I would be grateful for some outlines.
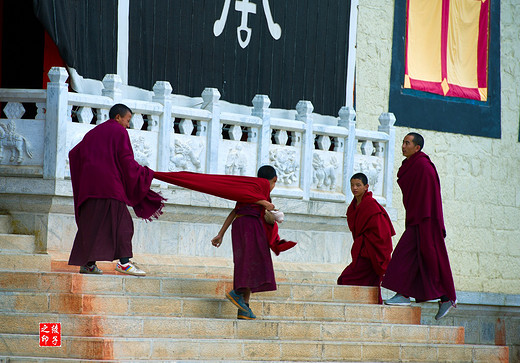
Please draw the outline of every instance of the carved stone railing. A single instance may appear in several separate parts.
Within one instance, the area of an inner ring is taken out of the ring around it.
[[[173,93],[169,82],[156,82],[150,99],[128,99],[123,97],[121,78],[116,75],[106,75],[103,81],[104,88],[100,96],[69,92],[66,69],[53,67],[49,73],[50,81],[46,90],[26,90],[0,89],[0,99],[5,117],[0,120],[0,176],[38,176],[44,179],[65,179],[69,177],[68,153],[89,130],[108,119],[108,111],[114,103],[125,103],[134,113],[128,130],[137,162],[155,170],[166,171],[186,170],[205,173],[255,175],[258,167],[264,164],[271,164],[276,168],[279,178],[273,195],[299,199],[344,202],[351,198],[349,178],[353,173],[361,171],[367,174],[374,195],[387,207],[391,207],[395,135],[393,114],[387,113],[381,114],[379,131],[360,130],[355,128],[355,110],[343,106],[337,118],[314,115],[312,102],[300,101],[294,110],[270,110],[270,98],[265,95],[254,96],[252,107],[231,105],[221,100],[217,89],[207,88],[202,92],[201,100],[193,99],[192,106],[183,105]],[[26,107],[34,110],[32,115],[24,115]]]

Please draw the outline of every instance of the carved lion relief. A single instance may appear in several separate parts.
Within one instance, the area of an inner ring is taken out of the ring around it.
[[[339,168],[339,164],[335,156],[331,156],[327,163],[318,153],[314,153],[313,156],[312,167],[313,165],[313,181],[318,189],[327,189],[332,190],[336,189],[337,184],[336,183],[336,170]]]
[[[384,160],[381,158],[372,156],[358,155],[356,159],[354,167],[354,173],[360,172],[364,173],[367,177],[370,185],[370,190],[374,191],[377,190],[380,183],[380,176],[383,169],[384,164]]]
[[[14,120],[11,120],[8,124],[0,123],[0,162],[1,164],[4,156],[3,153],[4,148],[12,153],[9,159],[9,162],[14,162],[20,165],[25,159],[24,155],[26,154],[29,158],[33,158],[32,150],[31,146],[28,140],[22,135],[16,132],[16,125]]]

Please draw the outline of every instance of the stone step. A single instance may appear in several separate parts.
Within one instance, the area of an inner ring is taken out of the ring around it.
[[[11,228],[11,219],[9,215],[6,215],[0,214],[0,233],[10,233],[12,229]]]
[[[177,317],[230,318],[236,318],[237,308],[225,298],[220,299],[199,297],[115,295],[108,295],[41,292],[9,292],[0,292],[0,312],[79,314],[113,315],[122,316],[154,316]],[[299,320],[383,323],[410,324],[420,324],[421,310],[419,306],[400,307],[370,304],[349,304],[333,302],[306,302],[263,300],[251,300],[251,307],[259,319],[270,320]]]
[[[122,274],[114,275],[87,275],[75,273],[52,272],[48,273],[33,273],[4,271],[0,276],[0,291],[18,291],[35,292],[44,291],[49,292],[126,295],[175,296],[210,297],[221,297],[233,288],[231,279],[226,280],[174,277],[135,277]],[[255,299],[303,301],[342,302],[373,304],[377,303],[377,289],[373,287],[328,285],[322,284],[305,284],[290,282],[280,282],[276,291],[258,293],[253,295]]]
[[[197,360],[260,360],[269,361],[273,360],[288,361],[345,361],[436,362],[480,362],[485,363],[508,362],[508,347],[436,344],[402,343],[383,343],[357,342],[277,340],[193,339],[151,338],[95,338],[62,336],[62,346],[42,348],[38,345],[39,335],[0,334],[0,356],[8,354],[12,356],[37,356],[62,358],[150,360],[178,359]]]
[[[464,327],[429,326],[398,324],[389,324],[307,321],[260,320],[250,321],[231,319],[217,319],[135,316],[107,316],[79,314],[17,313],[2,312],[0,316],[2,323],[2,332],[10,334],[35,334],[40,322],[61,323],[62,334],[72,336],[97,337],[160,338],[223,339],[279,339],[323,341],[329,340],[359,342],[392,342],[450,344],[464,344]]]
[[[233,273],[233,264],[232,259],[217,257],[170,256],[144,255],[137,255],[133,260],[137,261],[140,267],[146,271],[148,276],[177,276],[181,275],[186,277],[205,278],[223,278],[232,279]],[[319,283],[336,284],[337,279],[345,267],[344,265],[324,264],[307,264],[282,262],[274,260],[273,263],[277,282],[286,281],[306,283]],[[69,254],[52,251],[52,270],[58,272],[78,272],[79,268],[76,266],[69,266],[68,263]],[[108,262],[100,261],[96,264],[106,274],[114,274],[115,262]]]
[[[35,242],[35,237],[32,235],[20,235],[16,234],[0,233],[0,253],[16,253],[20,252],[29,253],[34,253],[36,249]]]
[[[0,254],[0,275],[4,275],[4,271],[49,272],[51,271],[51,256],[47,254],[39,254],[15,252],[11,253],[3,250]]]

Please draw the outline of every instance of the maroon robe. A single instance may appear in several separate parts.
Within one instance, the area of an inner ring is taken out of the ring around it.
[[[238,202],[235,208],[236,217],[232,224],[232,244],[233,250],[234,272],[233,282],[234,284],[234,290],[245,288],[250,288],[253,293],[265,291],[272,291],[276,290],[276,284],[273,266],[267,238],[262,221],[264,208],[259,205],[242,203]]]
[[[263,178],[244,176],[207,174],[188,172],[155,172],[154,177],[159,180],[186,188],[239,202],[252,204],[260,200],[265,200],[270,201],[270,185],[268,180]],[[276,255],[295,246],[296,242],[283,240],[279,238],[277,222],[273,225],[267,224],[264,219],[265,210],[262,209],[262,221],[269,245],[271,249]]]
[[[131,257],[131,240],[133,233],[133,225],[125,204],[132,206],[137,216],[148,220],[161,214],[164,198],[149,189],[153,178],[153,170],[138,164],[135,160],[128,133],[116,120],[109,120],[97,126],[86,134],[81,142],[70,151],[69,156],[75,213],[78,230],[71,253],[69,264],[82,265],[89,261],[104,260],[110,261],[122,257]],[[104,218],[98,216],[103,212]]]
[[[392,249],[392,237],[395,233],[390,219],[386,211],[372,196],[372,192],[366,192],[363,196],[361,203],[358,206],[355,196],[347,210],[347,222],[352,233],[354,241],[351,251],[352,259],[352,263],[347,266],[338,279],[337,284],[342,285],[375,286],[379,287],[379,302],[382,303],[380,285],[383,276],[390,260]]]
[[[405,231],[395,249],[382,282],[383,287],[404,295],[414,297],[418,302],[436,299],[445,296],[453,303],[457,300],[449,261],[444,239],[446,235],[443,216],[439,176],[435,167],[427,155],[420,151],[404,160],[397,174],[398,182],[403,194],[403,202],[406,212]]]

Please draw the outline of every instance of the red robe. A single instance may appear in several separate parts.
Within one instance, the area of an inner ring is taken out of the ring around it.
[[[440,186],[440,181],[435,167],[427,155],[420,151],[404,160],[397,174],[398,182],[403,194],[403,202],[406,212],[405,230],[393,254],[382,283],[384,287],[406,296],[414,297],[418,302],[436,299],[445,296],[454,304],[456,300],[456,295],[448,256],[444,240],[446,233],[443,216]]]
[[[182,172],[154,172],[154,178],[165,182],[201,192],[243,203],[254,203],[260,200],[265,200],[270,201],[270,185],[268,180],[261,178],[244,176],[226,175],[206,174],[180,171]],[[278,227],[276,222],[274,225],[267,224],[263,217],[264,210],[262,213],[262,219],[265,232],[271,249],[277,255],[281,252],[293,247],[297,242],[288,241],[281,239],[278,234]]]
[[[140,166],[135,160],[127,130],[115,120],[109,120],[97,126],[86,134],[81,142],[69,152],[70,169],[76,218],[78,217],[79,208],[88,198],[103,199],[116,199],[134,208],[136,216],[146,219],[158,216],[161,212],[164,198],[149,189],[153,178],[153,171],[147,167]]]
[[[140,165],[135,161],[128,133],[116,120],[109,120],[97,126],[86,134],[81,142],[72,149],[69,154],[70,168],[76,221],[78,228],[69,259],[69,264],[82,266],[91,261],[110,261],[124,257],[133,257],[132,251],[133,221],[126,205],[133,206],[137,216],[147,219],[158,216],[161,212],[164,198],[149,189],[153,178],[153,171]]]
[[[363,197],[361,202],[358,206],[356,198],[353,199],[347,210],[347,222],[352,233],[354,241],[351,251],[352,259],[352,263],[346,268],[338,279],[338,284],[343,285],[375,286],[380,287],[381,279],[385,272],[391,257],[392,247],[392,237],[395,233],[390,219],[386,211],[372,196],[372,192],[366,192]]]

